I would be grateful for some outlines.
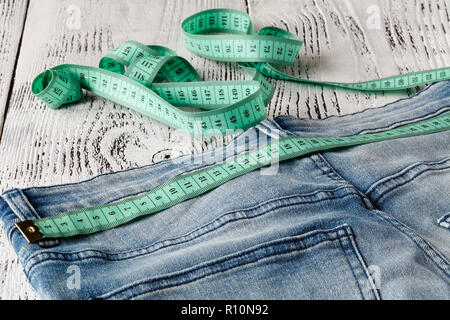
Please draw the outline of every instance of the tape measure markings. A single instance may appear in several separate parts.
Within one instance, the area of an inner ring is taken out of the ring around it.
[[[87,89],[98,95],[134,109],[139,112],[152,117],[170,126],[186,130],[191,134],[201,135],[208,130],[216,129],[223,135],[232,133],[237,129],[248,129],[266,118],[265,106],[273,94],[273,89],[264,78],[253,72],[253,80],[230,81],[218,83],[199,81],[201,78],[184,58],[173,56],[148,56],[156,51],[130,40],[101,60],[100,65],[113,71],[78,65],[60,65],[39,75],[33,82],[33,92],[49,106],[56,109],[65,103],[79,100],[82,96],[81,88]],[[203,112],[184,112],[170,103],[190,107],[207,109]],[[182,83],[152,83],[158,76],[171,80],[190,80]],[[171,54],[171,50],[159,46],[159,50]],[[221,97],[226,94],[230,103],[224,103]],[[119,74],[125,70],[124,66],[129,66],[124,75]],[[183,92],[184,99],[178,93]]]
[[[271,78],[357,90],[369,91],[392,90],[404,89],[426,83],[450,79],[450,67],[416,72],[373,80],[353,83],[327,82],[297,78],[283,72],[277,65],[292,65],[295,60],[302,45],[303,41],[290,32],[274,27],[264,27],[256,34],[252,25],[250,18],[246,13],[231,9],[213,9],[201,12],[186,19],[182,24],[183,34],[186,46],[191,51],[196,54],[213,60],[238,62],[242,66],[256,69],[264,75]],[[213,32],[226,33],[239,33],[231,36],[227,35],[208,34]],[[244,29],[237,27],[248,22],[249,26]],[[230,19],[236,24],[229,26]],[[226,23],[221,23],[224,18]]]
[[[309,137],[289,136],[269,143],[259,148],[234,156],[222,163],[190,173],[177,176],[144,194],[139,196],[108,204],[66,213],[57,216],[23,221],[16,224],[19,229],[30,242],[37,241],[44,238],[67,237],[83,234],[88,234],[113,228],[131,221],[139,217],[155,213],[202,194],[219,186],[235,178],[277,161],[283,161],[315,152],[358,145],[433,133],[450,130],[450,113],[381,132],[342,137]]]
[[[247,13],[229,9],[213,9],[198,13],[186,19],[182,24],[184,40],[188,49],[201,56],[220,61],[235,61],[252,76],[252,80],[217,82],[204,81],[186,59],[178,56],[170,49],[160,46],[147,46],[135,41],[127,41],[101,59],[98,68],[75,65],[61,65],[41,73],[32,83],[32,91],[51,108],[57,109],[62,105],[80,100],[84,89],[149,116],[169,126],[186,130],[193,135],[198,134],[202,135],[208,130],[216,129],[224,136],[238,129],[246,130],[266,118],[265,106],[271,101],[274,90],[271,84],[263,75],[273,78],[366,91],[397,90],[430,82],[450,79],[450,67],[411,73],[374,80],[354,83],[326,82],[297,78],[284,73],[280,65],[291,65],[295,60],[304,41],[289,32],[275,27],[264,27],[257,34]],[[157,212],[210,190],[236,177],[255,170],[276,160],[281,161],[313,152],[329,149],[448,130],[450,126],[450,115],[438,117],[384,132],[346,137],[319,137],[313,138],[291,137],[284,138],[263,148],[234,157],[232,161],[193,173],[177,177],[158,187],[143,196],[112,204],[66,213],[56,217],[22,221],[16,225],[29,241],[36,241],[44,237],[64,237],[109,229],[132,220],[139,216]],[[183,107],[192,107],[204,110],[200,112],[185,112]],[[233,35],[210,34],[227,32]]]
[[[163,123],[176,128],[185,129],[191,134],[203,134],[208,130],[215,129],[225,136],[237,129],[247,129],[266,118],[265,107],[269,102],[274,92],[270,82],[260,74],[279,79],[340,87],[348,89],[373,91],[402,89],[432,81],[440,81],[450,78],[450,67],[418,72],[370,81],[355,83],[321,82],[293,77],[282,72],[277,65],[290,64],[295,60],[303,41],[290,32],[274,27],[264,27],[256,34],[249,16],[244,12],[228,9],[214,9],[201,12],[186,19],[182,24],[184,38],[189,48],[198,54],[217,60],[237,61],[241,67],[254,78],[248,81],[230,81],[226,84],[221,83],[222,89],[217,84],[202,81],[200,76],[187,60],[178,56],[170,49],[160,46],[147,46],[135,41],[127,41],[101,59],[99,63],[100,69],[85,66],[69,65],[58,66],[39,75],[32,84],[33,92],[49,106],[55,109],[66,103],[77,101],[82,98],[81,87],[94,93],[154,118]],[[207,111],[193,113],[181,110],[177,107],[191,107],[203,109]],[[210,32],[229,32],[233,35],[217,35]],[[276,66],[268,63],[276,61]]]
[[[190,82],[179,84],[164,83],[152,87],[154,91],[125,76],[112,73],[108,71],[85,66],[61,65],[47,72],[52,73],[52,77],[45,90],[37,94],[44,95],[43,99],[49,106],[57,108],[61,102],[68,100],[73,101],[81,97],[81,87],[86,88],[98,95],[124,105],[132,105],[135,110],[154,118],[173,127],[190,130],[191,135],[196,129],[199,134],[207,130],[216,129],[225,135],[227,130],[246,129],[266,118],[264,97],[258,82],[251,80],[245,80],[230,82]],[[206,111],[195,113],[182,111],[168,103],[164,98],[176,104],[185,104],[186,100],[179,100],[179,95],[174,92],[177,87],[182,89],[189,101],[186,106],[210,109]],[[215,101],[211,99],[213,89],[218,91],[213,94],[219,97],[227,94],[230,104]],[[71,93],[65,80],[72,78],[72,83],[80,83],[76,94]],[[38,85],[42,86],[42,82],[35,80],[34,91],[39,91]],[[80,80],[73,80],[76,76]],[[42,77],[48,77],[47,73]]]

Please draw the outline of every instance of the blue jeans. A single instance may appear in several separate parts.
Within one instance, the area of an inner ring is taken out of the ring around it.
[[[185,156],[142,167],[99,176],[79,183],[5,191],[0,200],[0,214],[6,234],[17,253],[26,275],[34,288],[42,298],[63,299],[378,299],[450,299],[450,131],[375,143],[313,154],[283,162],[276,166],[252,172],[229,182],[205,194],[158,213],[104,232],[36,244],[28,244],[14,225],[18,221],[57,215],[64,212],[112,202],[143,193],[177,175],[208,166],[227,157],[255,147],[268,139],[289,135],[318,136],[341,136],[380,131],[421,120],[450,111],[450,82],[442,82],[430,86],[413,97],[400,100],[382,107],[344,116],[317,120],[297,119],[285,116],[265,121],[238,136],[221,151],[216,150],[193,156]]]

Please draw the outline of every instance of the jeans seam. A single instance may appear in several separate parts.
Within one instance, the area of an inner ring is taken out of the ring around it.
[[[419,115],[409,119],[405,119],[394,122],[392,122],[387,125],[383,127],[368,128],[358,131],[347,134],[347,135],[343,134],[339,135],[341,137],[357,135],[368,133],[373,133],[385,131],[404,125],[413,123],[431,118],[436,116],[440,114],[448,112],[450,109],[448,105],[446,105],[437,110],[431,111],[425,114]],[[289,132],[290,134],[295,136],[299,135],[300,128],[294,128],[290,130],[283,129],[285,132]],[[313,136],[324,137],[328,137],[325,135],[317,134]],[[369,108],[362,111],[368,110],[372,110]],[[326,118],[321,120],[321,121],[326,120]],[[338,117],[344,117],[343,115]]]
[[[321,119],[321,121],[327,120],[330,119],[342,119],[351,116],[359,115],[367,112],[372,110],[379,110],[384,111],[382,110],[389,106],[395,104],[399,102],[408,100],[413,98],[422,94],[432,87],[438,83],[438,81],[427,86],[423,89],[410,96],[397,99],[397,100],[390,102],[382,106],[381,106],[374,108],[366,108],[366,109],[347,114],[343,115],[330,115]],[[276,117],[274,120],[275,121]],[[282,129],[285,130],[287,129]]]
[[[250,150],[244,149],[242,151],[235,153],[231,154],[224,159],[216,161],[215,159],[213,163],[201,163],[194,167],[195,168],[190,168],[185,170],[179,171],[180,168],[175,169],[162,176],[165,177],[170,176],[166,181],[176,177],[202,170],[210,168],[216,165],[224,163],[233,157],[238,156],[249,151]],[[141,194],[147,193],[151,190],[145,190],[147,191],[138,192],[133,194],[121,196],[121,197],[111,200],[108,203],[119,201],[126,198],[135,196]],[[208,152],[211,152],[217,149],[209,150]],[[165,182],[161,182],[159,185],[163,184]],[[173,175],[168,175],[170,172]],[[227,144],[230,144],[233,140]]]
[[[186,170],[179,170],[183,168],[176,168],[163,174],[159,179],[166,178],[166,179],[162,181],[157,185],[160,185],[169,180],[175,177],[201,170],[209,168],[217,164],[223,163],[232,157],[236,155],[233,154],[223,160],[212,163],[201,163],[197,166],[193,168]],[[6,191],[2,194],[0,196],[5,199],[11,199],[12,204],[14,202],[13,198],[9,195],[16,193],[20,193],[22,201],[26,202],[28,208],[28,212],[33,214],[33,218],[43,218],[39,213],[29,201],[24,192],[25,191],[30,189],[53,188],[56,186],[46,186],[44,187],[37,187],[22,189],[11,189]],[[148,190],[141,191],[131,194],[123,195],[113,199],[108,200],[105,204],[107,204],[119,201],[123,199],[133,197],[142,194],[148,193],[152,188]],[[68,186],[81,184],[92,180],[98,177],[97,176],[90,179],[75,183],[69,183],[61,186]],[[14,214],[19,218],[17,222],[20,222],[22,217],[18,216],[17,211],[18,210],[14,210],[8,202],[9,207],[13,210]],[[15,228],[15,225],[11,225],[9,231],[10,237]],[[247,150],[243,150],[235,154],[238,155],[247,152]],[[139,168],[132,168],[125,170],[119,172],[122,172]],[[111,173],[106,173],[104,175],[113,174]],[[18,196],[15,194],[14,198]],[[57,185],[58,188],[61,185]],[[152,164],[147,166],[152,166]],[[153,165],[160,164],[158,163]],[[28,217],[29,219],[32,217]]]
[[[413,181],[421,175],[429,171],[441,171],[449,169],[450,165],[439,168],[434,168],[434,167],[445,164],[446,162],[450,162],[450,158],[446,158],[436,161],[427,161],[417,162],[395,173],[383,178],[378,180],[371,185],[364,193],[370,198],[372,193],[377,193],[377,195],[373,195],[373,201],[376,202],[380,201],[386,194],[408,183]],[[419,171],[410,177],[406,177],[407,179],[400,183],[392,184],[393,179],[401,178],[409,175],[410,172],[418,168],[423,165],[428,166],[428,167],[424,169]],[[385,187],[384,190],[379,191],[378,189],[384,185],[387,185],[391,183],[391,187]]]
[[[383,127],[375,128],[361,130],[358,132],[353,134],[355,135],[371,133],[373,133],[390,130],[391,129],[408,124],[409,124],[432,118],[438,115],[446,112],[450,110],[448,105],[439,109],[429,113],[422,115],[418,116],[414,118],[401,120],[395,122],[389,123],[389,125]]]
[[[364,201],[367,205],[368,209],[381,219],[387,222],[400,232],[404,234],[411,241],[416,244],[419,249],[442,271],[448,276],[450,277],[450,266],[444,257],[421,237],[415,231],[410,229],[410,228],[391,216],[385,216],[383,211],[379,210],[373,201],[364,193],[360,191],[349,182],[348,182],[355,190],[358,194]],[[323,155],[318,153],[317,156],[323,159],[325,165],[329,166],[331,170],[335,171],[338,176],[341,177],[334,168],[329,163],[324,157]],[[437,258],[433,257],[434,254]],[[348,180],[341,178],[346,181]],[[420,240],[415,239],[419,238]]]
[[[367,299],[373,299],[378,300],[378,296],[374,292],[373,288],[367,288],[365,291],[361,286],[361,281],[366,280],[371,285],[370,276],[366,272],[364,264],[360,253],[358,248],[354,246],[355,241],[353,233],[346,238],[341,238],[339,241],[344,251],[344,252],[349,251],[350,253],[346,254],[346,258],[351,269],[356,282],[358,283],[358,287],[360,290],[362,298]]]
[[[362,298],[365,300],[366,298],[364,294],[360,285],[359,280],[356,275],[353,267],[349,259],[348,254],[346,251],[346,248],[344,248],[344,245],[341,238],[339,238],[339,244],[343,252],[346,259],[348,265],[351,271],[358,288]]]
[[[322,171],[323,174],[327,176],[331,179],[342,184],[353,188],[359,192],[356,188],[345,179],[337,173],[335,169],[326,161],[321,153],[315,153],[310,156],[310,158],[317,168]],[[317,162],[321,162],[325,165],[321,165]]]
[[[390,188],[386,189],[383,193],[379,195],[380,196],[372,200],[378,203],[389,193],[400,187],[409,183],[420,177],[423,174],[432,171],[437,171],[435,172],[444,171],[450,169],[450,166],[438,169],[430,168],[417,173],[414,177],[410,177],[412,178],[401,183],[395,185]]]
[[[288,136],[292,135],[292,132],[286,130],[280,127],[278,123],[275,122],[277,121],[272,120],[268,120],[275,128],[277,130],[281,133],[283,133],[278,136]],[[260,126],[259,130],[266,134],[266,135],[271,136],[268,132],[269,131],[274,131],[274,128],[270,128],[266,123],[265,123],[262,122],[257,125]],[[261,130],[264,129],[266,130]]]
[[[371,287],[370,291],[373,297],[377,300],[381,300],[380,294],[378,289],[373,279],[361,253],[359,247],[358,249],[358,244],[355,239],[355,235],[353,233],[350,238],[350,244],[349,244],[353,249],[360,267],[364,273],[368,281],[368,283]]]
[[[309,249],[326,242],[340,241],[341,238],[351,236],[351,231],[348,231],[348,225],[343,225],[331,230],[321,230],[313,234],[307,235],[303,238],[296,238],[292,237],[274,240],[260,246],[256,246],[253,249],[249,248],[230,254],[231,257],[225,257],[209,261],[197,266],[192,267],[184,271],[180,271],[174,275],[161,275],[158,280],[163,279],[170,279],[178,276],[180,277],[198,270],[229,261],[235,257],[241,257],[249,255],[259,250],[268,248],[279,245],[280,246],[291,243],[301,242],[301,246],[299,243],[295,248],[287,248],[282,252],[266,255],[261,258],[250,262],[248,261],[224,268],[214,272],[203,274],[202,276],[195,278],[191,277],[180,283],[176,283],[165,287],[161,286],[150,291],[157,291],[175,287],[203,279],[204,278],[212,275],[221,274],[230,270],[253,263],[257,262],[261,259],[282,255],[293,252],[302,251]],[[118,295],[126,291],[131,290],[141,285],[145,285],[156,278],[148,278],[127,286],[125,286],[112,292],[101,295],[100,298],[110,298]],[[319,239],[312,245],[306,246],[302,243],[305,239],[309,239],[326,234],[327,239]],[[121,299],[130,299],[138,297],[149,292],[144,290],[140,293],[133,294],[131,293]],[[344,231],[344,235],[338,235],[338,231],[342,230]],[[331,236],[330,233],[336,233],[335,237]],[[346,256],[344,249],[342,253]]]
[[[184,244],[215,231],[228,224],[234,222],[258,217],[281,207],[292,206],[298,205],[304,203],[314,203],[325,200],[341,199],[350,196],[357,196],[352,190],[348,190],[348,194],[338,195],[332,197],[316,199],[315,201],[301,201],[302,198],[297,195],[274,199],[250,208],[234,210],[226,213],[211,221],[203,226],[192,231],[182,236],[172,239],[179,239],[197,233],[199,233],[189,239],[183,241],[171,243],[153,250],[148,248],[155,247],[158,243],[163,243],[168,240],[157,241],[146,247],[132,250],[122,253],[108,253],[94,249],[87,249],[76,252],[65,252],[51,251],[39,252],[29,256],[23,264],[25,273],[30,274],[33,268],[42,263],[50,259],[50,255],[71,256],[79,256],[75,258],[55,258],[55,260],[72,261],[81,261],[96,257],[100,259],[116,261],[120,261],[132,259],[141,256],[151,254],[163,249],[173,246]],[[232,218],[226,220],[218,226],[207,228],[208,226],[213,225],[217,221],[224,217],[242,212],[247,212],[258,211],[264,205],[272,205],[273,202],[281,201],[282,200],[297,200],[297,202],[287,204],[283,202],[276,206],[262,211],[252,216],[248,216]],[[132,254],[138,251],[144,252],[120,258],[112,258],[118,256],[125,254]],[[341,186],[331,191],[337,191],[341,189],[348,189],[348,187]],[[90,253],[90,256],[82,257],[78,255]],[[198,232],[202,228],[206,228],[205,232]],[[323,191],[318,191],[314,193],[325,192]]]
[[[397,99],[397,100],[390,102],[384,105],[377,108],[375,109],[383,109],[389,106],[397,103],[401,101],[405,101],[413,98],[422,94],[435,85],[440,82],[435,82],[427,86],[423,89],[410,96]],[[335,115],[331,115],[322,119],[323,120],[330,118],[344,117],[363,113],[369,110],[373,110],[375,108],[367,108],[367,109],[344,115],[338,115],[340,116]]]
[[[418,248],[422,250],[429,259],[448,277],[450,277],[450,265],[448,261],[436,250],[425,240],[423,238],[416,234],[416,232],[391,216],[385,217],[385,213],[383,211],[376,209],[370,210],[381,218],[389,223],[393,226],[398,230],[404,234],[412,241],[416,244]],[[435,254],[436,258],[432,256]]]
[[[14,189],[7,193],[0,196],[3,198],[17,218],[22,219],[32,219],[39,218],[40,216],[24,194],[21,189]],[[20,203],[25,206],[26,211],[25,215],[18,207],[19,202]],[[16,201],[17,198],[20,201]]]
[[[341,176],[337,171],[327,160],[321,153],[316,153],[310,157],[315,164],[322,172],[326,173],[323,167],[324,166],[329,169],[328,176],[332,179],[354,190],[355,192],[360,198],[363,204],[369,209],[375,206],[368,197],[360,190],[349,181]],[[324,165],[321,166],[319,162]]]

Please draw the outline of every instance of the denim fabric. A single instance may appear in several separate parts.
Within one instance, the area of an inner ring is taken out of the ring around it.
[[[71,210],[108,203],[143,193],[177,175],[208,166],[230,155],[254,148],[263,140],[290,135],[317,136],[341,136],[380,131],[411,123],[450,111],[450,82],[442,82],[428,87],[413,97],[400,100],[382,107],[340,117],[330,117],[323,120],[311,120],[282,117],[265,121],[240,135],[227,145],[225,154],[216,150],[193,156],[185,156],[147,166],[99,176],[80,183],[34,188],[9,190],[0,197],[0,214],[5,231],[19,257],[29,281],[42,298],[73,299],[377,299],[450,299],[450,131],[387,141],[313,154],[280,163],[272,174],[264,174],[258,170],[235,179],[205,194],[158,213],[110,230],[90,235],[62,239],[55,245],[28,244],[13,224],[21,220],[52,216]],[[80,287],[72,288],[68,282],[74,268],[79,271]]]

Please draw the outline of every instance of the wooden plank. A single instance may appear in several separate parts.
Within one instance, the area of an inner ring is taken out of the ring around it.
[[[294,0],[280,1],[270,7],[265,1],[249,0],[249,12],[258,30],[264,26],[271,25],[286,29],[305,40],[296,64],[286,71],[302,78],[329,81],[351,82],[368,80],[413,71],[450,66],[449,38],[450,34],[449,7],[445,0],[425,0],[409,1],[379,0],[364,1],[356,0],[337,1],[323,0]],[[331,115],[352,113],[362,109],[379,106],[405,96],[415,93],[419,88],[409,90],[405,93],[370,94],[353,92],[339,89],[278,81],[274,81],[276,91],[268,111],[270,117],[282,115],[311,118],[321,118]]]
[[[22,1],[6,0],[0,2],[0,139],[7,107],[7,102],[10,90],[10,86],[13,80],[13,75],[16,64],[17,54],[22,33],[27,9],[28,1]]]
[[[20,1],[9,0],[0,2],[0,140],[6,113],[11,85],[13,82],[13,76],[16,64],[20,41],[22,34],[27,11],[28,1]],[[19,298],[26,299],[35,297],[35,295],[23,274],[17,257],[0,230],[0,299],[15,298]],[[4,153],[0,153],[0,159],[4,157]]]
[[[2,140],[0,146],[0,190],[16,187],[56,184],[83,180],[101,173],[147,164],[164,159],[165,155],[173,153],[179,138],[173,131],[155,121],[107,101],[88,96],[86,102],[57,111],[47,108],[31,94],[30,85],[36,75],[48,68],[63,63],[73,63],[97,66],[100,58],[126,40],[132,39],[148,44],[160,44],[171,48],[189,60],[205,79],[216,80],[234,79],[243,75],[241,71],[236,72],[237,67],[230,63],[218,63],[194,56],[184,48],[180,24],[184,18],[196,12],[215,7],[229,7],[245,11],[245,0],[177,1],[157,1],[137,0],[133,1],[55,0],[31,0],[29,7],[16,74]],[[0,235],[0,264],[1,274],[0,299],[17,299],[36,298],[26,282],[20,267],[5,237]],[[199,142],[182,146],[186,152],[202,150],[206,145]],[[75,13],[79,10],[81,19],[78,29]]]

